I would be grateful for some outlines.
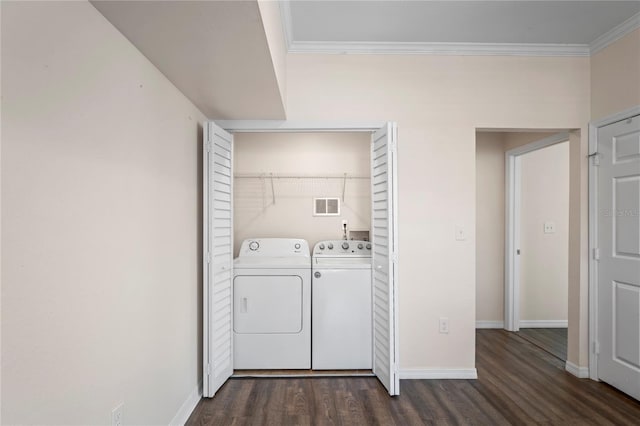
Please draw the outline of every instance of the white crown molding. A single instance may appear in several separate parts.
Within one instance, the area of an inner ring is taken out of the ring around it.
[[[292,19],[290,2],[289,0],[285,0],[279,2],[280,11],[282,24],[286,47],[288,52],[290,52],[292,42],[293,38],[292,31]]]
[[[626,35],[640,27],[640,13],[637,13],[630,18],[599,37],[590,44],[590,54],[592,55],[605,48]]]
[[[435,43],[413,42],[331,42],[291,41],[289,45],[289,53],[340,54],[398,54],[482,56],[590,56],[589,46],[585,44],[524,44],[502,43]]]

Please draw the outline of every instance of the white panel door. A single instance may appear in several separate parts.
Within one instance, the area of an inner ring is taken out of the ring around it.
[[[371,173],[372,195],[372,239],[373,251],[372,255],[373,309],[373,372],[387,389],[390,395],[399,395],[398,356],[398,333],[397,306],[398,302],[397,281],[397,220],[396,137],[397,133],[395,123],[390,123],[372,134]]]
[[[597,278],[598,298],[598,331],[599,351],[597,367],[599,378],[637,399],[640,399],[640,115],[632,119],[621,121],[598,129],[598,149],[599,157],[597,197],[598,207],[598,243],[600,255]]]
[[[203,191],[204,195],[204,224],[203,319],[204,323],[203,328],[203,397],[213,397],[216,392],[233,373],[233,297],[232,293],[233,265],[233,172],[233,136],[211,122],[207,122],[205,126],[204,163],[203,167],[204,185]]]

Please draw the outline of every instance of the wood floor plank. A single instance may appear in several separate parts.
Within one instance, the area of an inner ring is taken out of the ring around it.
[[[503,330],[478,330],[476,344],[478,380],[401,380],[401,396],[391,398],[376,378],[364,377],[250,378],[230,379],[218,392],[215,398],[201,400],[186,425],[387,425],[640,425],[640,402],[603,383],[574,377],[564,370],[564,362],[535,344]]]
[[[564,361],[567,359],[567,328],[524,328],[515,333],[522,338],[536,345]]]

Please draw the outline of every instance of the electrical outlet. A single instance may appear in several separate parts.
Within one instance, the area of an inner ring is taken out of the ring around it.
[[[448,334],[449,332],[449,319],[446,317],[440,317],[439,320],[439,332],[443,334]]]
[[[111,423],[112,426],[122,426],[123,424],[123,411],[124,403],[120,403],[119,405],[112,410]]]
[[[544,225],[544,233],[546,234],[550,234],[555,233],[555,223],[553,222],[545,222]]]

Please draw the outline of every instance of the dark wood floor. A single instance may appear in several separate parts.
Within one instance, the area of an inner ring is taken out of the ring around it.
[[[390,398],[375,378],[230,379],[213,399],[203,399],[196,408],[186,425],[450,425],[518,425],[533,424],[558,425],[640,425],[640,403],[607,385],[586,379],[579,379],[565,372],[563,361],[516,335],[502,330],[477,330],[477,358],[478,380],[401,380],[401,396]]]
[[[524,329],[520,329],[516,334],[544,350],[564,361],[567,359],[567,328],[526,328]]]

